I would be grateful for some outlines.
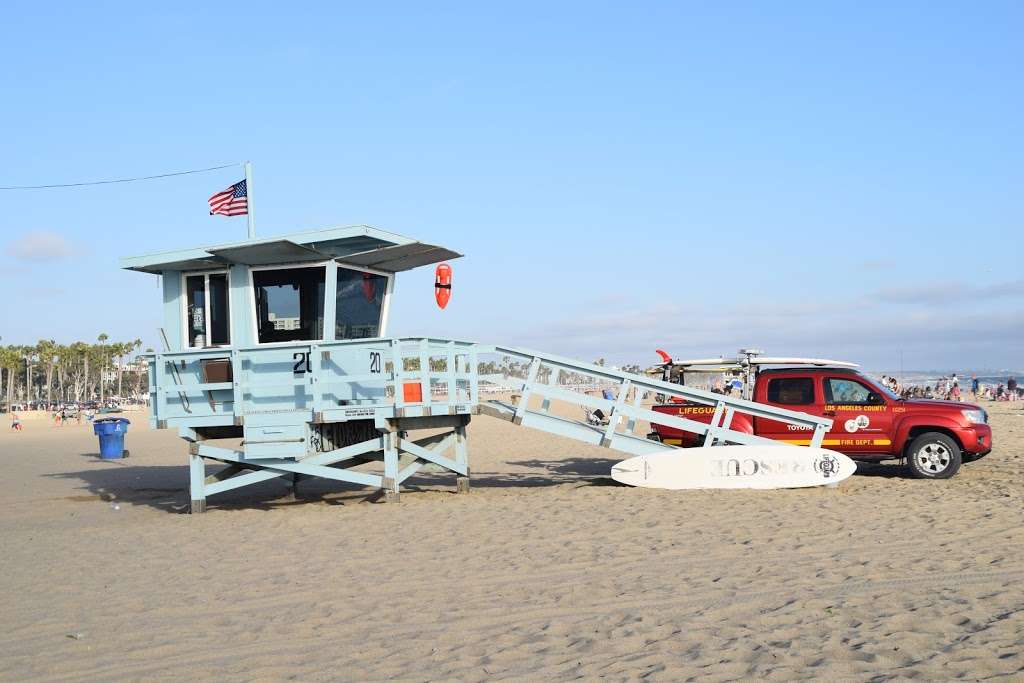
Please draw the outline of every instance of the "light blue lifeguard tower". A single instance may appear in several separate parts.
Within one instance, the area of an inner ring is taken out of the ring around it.
[[[150,356],[151,427],[176,429],[189,444],[191,512],[205,512],[207,496],[280,477],[293,487],[303,477],[320,477],[384,490],[387,501],[397,501],[401,483],[421,470],[453,472],[459,492],[470,488],[466,428],[473,414],[485,414],[634,455],[675,448],[636,434],[640,421],[654,422],[704,435],[704,445],[772,443],[765,439],[730,429],[733,414],[740,412],[786,422],[811,431],[811,445],[819,447],[830,420],[528,350],[446,339],[386,337],[389,307],[396,273],[460,257],[455,251],[367,226],[348,226],[121,259],[122,267],[162,277],[164,351]],[[642,398],[652,392],[715,407],[710,424],[643,408]],[[485,356],[512,358],[525,364],[524,376],[480,375],[479,364]],[[552,401],[572,404],[586,411],[586,419],[574,420],[551,411]],[[513,390],[515,401],[480,400],[481,386]],[[568,388],[569,377],[608,389],[589,393]],[[227,465],[207,475],[206,462]],[[409,432],[432,430],[423,438],[410,438]],[[377,461],[382,467],[355,469]]]

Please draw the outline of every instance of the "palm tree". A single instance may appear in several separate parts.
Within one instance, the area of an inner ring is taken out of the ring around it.
[[[135,338],[130,344],[128,353],[135,355],[141,347],[143,342],[140,338]],[[137,371],[132,374],[135,378],[133,394],[139,394],[139,387],[141,379],[140,375]],[[148,380],[148,372],[147,374],[147,382]]]
[[[118,397],[123,399],[122,388],[123,370],[125,363],[125,357],[129,355],[135,347],[136,342],[141,343],[137,340],[132,342],[118,343],[113,345],[113,351],[118,360],[118,389],[117,393]]]
[[[30,403],[32,399],[31,393],[33,382],[33,377],[32,366],[37,360],[38,351],[35,347],[26,345],[19,348],[26,366],[25,395],[25,400],[26,404]]]
[[[57,361],[57,354],[58,346],[55,341],[51,340],[39,340],[36,346],[40,361],[45,369],[45,385],[47,402],[52,402],[52,384],[53,376]]]
[[[16,379],[15,374],[20,364],[21,356],[16,346],[8,346],[6,347],[0,347],[0,371],[6,370],[7,383],[6,386],[6,399],[8,407],[13,403],[14,388]]]
[[[16,396],[23,396],[25,402],[33,400],[85,401],[95,397],[98,382],[101,401],[106,399],[104,373],[109,372],[111,360],[118,359],[118,373],[117,392],[120,396],[125,388],[138,394],[142,384],[148,380],[145,373],[131,372],[131,386],[125,387],[123,372],[130,356],[142,346],[141,338],[126,342],[109,343],[109,335],[101,334],[96,345],[79,341],[68,345],[62,345],[51,339],[41,339],[36,346],[0,345],[0,404],[6,399],[8,405],[14,403]]]
[[[110,337],[105,333],[100,333],[97,338],[100,345],[99,355],[100,361],[99,386],[100,390],[100,401],[103,402],[105,397],[104,384],[104,379],[103,374],[106,369],[107,361],[106,352],[107,354],[106,342]]]
[[[71,364],[72,358],[71,347],[62,344],[58,344],[55,351],[56,357],[56,369],[58,389],[58,394],[63,402],[69,401],[69,397],[65,380],[67,369]]]
[[[83,395],[88,386],[89,374],[89,361],[90,347],[83,342],[79,341],[74,343],[67,347],[67,367],[74,381],[74,397],[76,401],[84,401],[87,397]]]

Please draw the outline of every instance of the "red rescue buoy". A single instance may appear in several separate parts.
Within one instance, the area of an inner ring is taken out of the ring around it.
[[[435,276],[435,298],[438,306],[443,310],[447,305],[451,296],[452,270],[450,266],[446,263],[441,263],[436,267]]]
[[[372,274],[368,273],[363,273],[362,289],[366,302],[373,303],[375,296],[375,285]]]

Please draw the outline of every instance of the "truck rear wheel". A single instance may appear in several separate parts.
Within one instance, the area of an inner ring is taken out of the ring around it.
[[[943,433],[935,432],[929,432],[920,435],[913,440],[907,451],[907,467],[912,477],[924,479],[946,479],[954,476],[961,466],[962,460],[961,449],[953,439]]]

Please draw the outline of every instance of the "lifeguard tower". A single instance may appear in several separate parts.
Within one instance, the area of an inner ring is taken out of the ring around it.
[[[303,477],[320,477],[384,490],[387,501],[398,501],[400,483],[426,468],[455,474],[457,491],[470,488],[466,428],[473,414],[484,414],[635,455],[675,448],[645,438],[639,431],[642,420],[706,435],[704,445],[771,443],[730,428],[735,411],[782,421],[811,431],[811,446],[819,446],[830,420],[528,350],[445,339],[386,337],[389,307],[396,273],[460,257],[455,251],[367,226],[350,226],[120,259],[123,268],[161,276],[165,351],[150,356],[151,427],[176,429],[189,444],[191,512],[205,512],[207,496],[280,477],[293,487]],[[641,403],[647,393],[659,393],[715,407],[710,424],[645,409]],[[516,359],[527,369],[519,376],[479,374],[484,355]],[[551,410],[553,401],[602,412],[605,420],[573,420]],[[481,384],[515,391],[517,402],[480,401]],[[605,390],[602,396],[566,387],[569,376]],[[208,476],[206,462],[227,465]],[[355,468],[375,461],[383,466],[369,471]],[[433,430],[428,436],[410,439],[409,432]]]

